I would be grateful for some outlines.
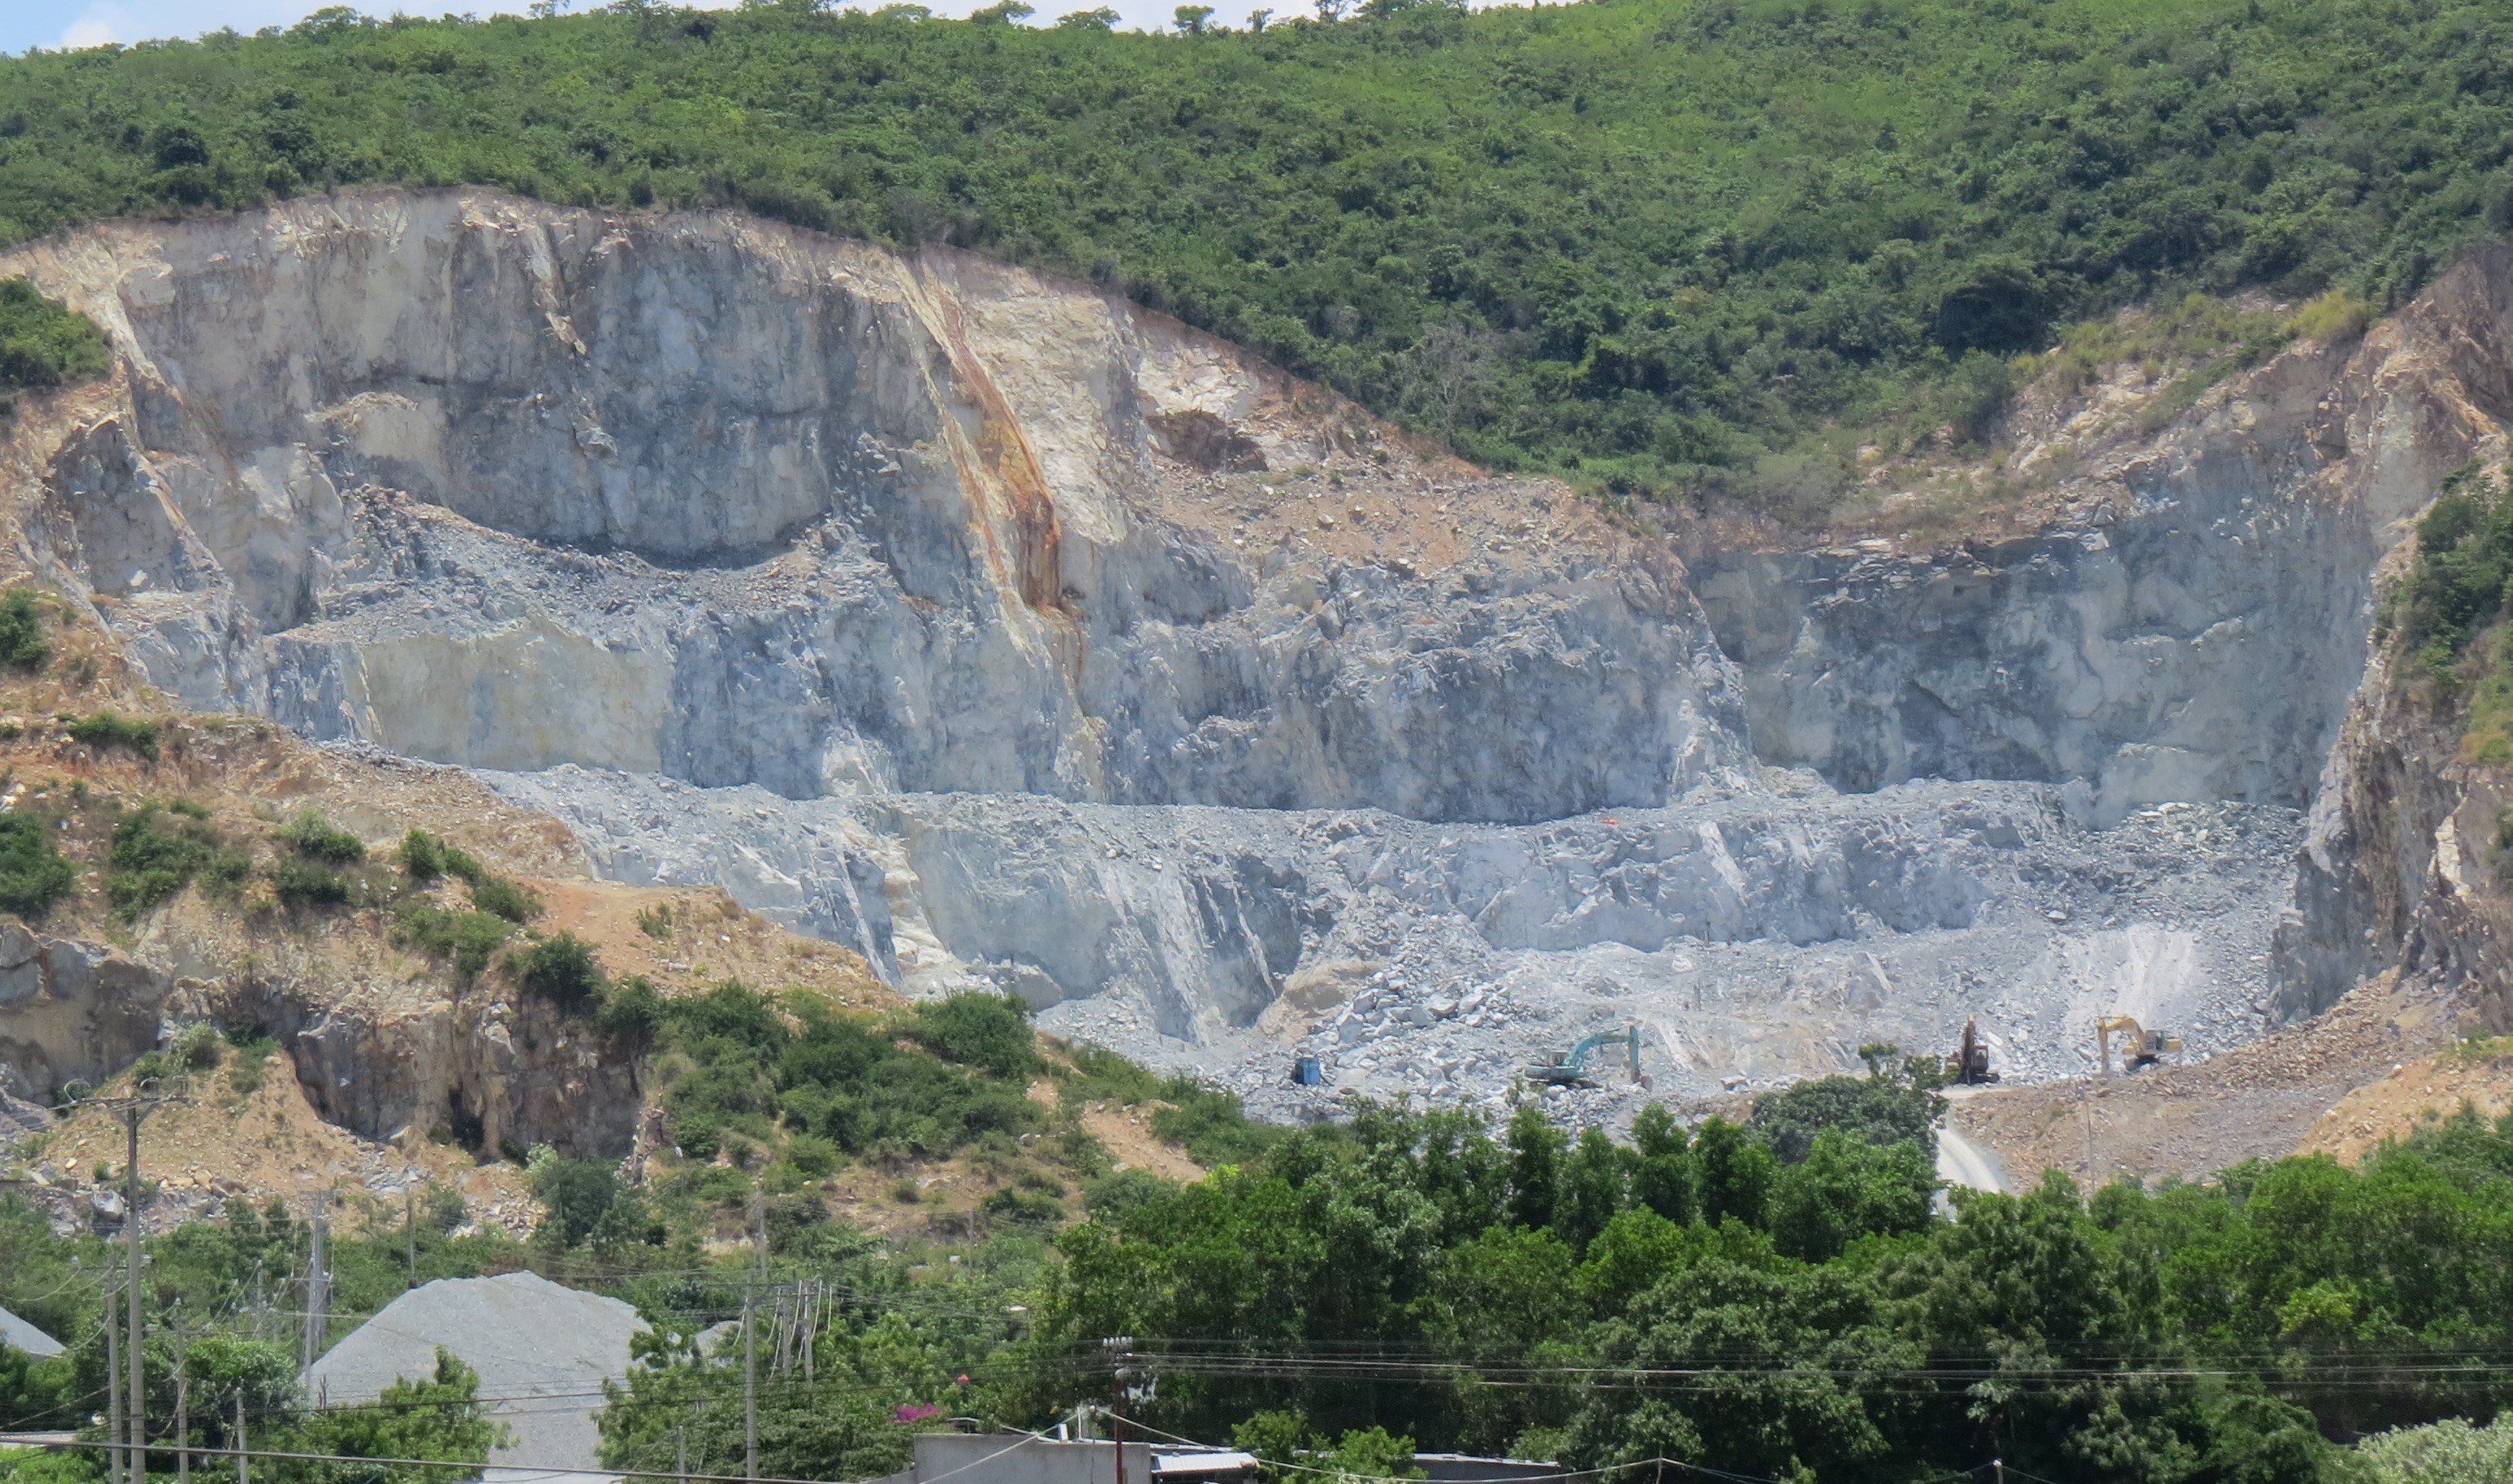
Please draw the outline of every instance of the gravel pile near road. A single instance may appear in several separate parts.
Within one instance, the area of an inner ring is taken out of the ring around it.
[[[438,1347],[451,1351],[478,1373],[481,1396],[499,1398],[490,1415],[513,1430],[513,1442],[492,1453],[492,1464],[510,1469],[597,1470],[598,1432],[593,1421],[604,1380],[625,1380],[631,1336],[645,1325],[627,1303],[568,1289],[527,1271],[488,1278],[437,1280],[406,1293],[327,1352],[307,1374],[308,1391],[328,1405],[372,1400],[398,1379],[431,1375]]]

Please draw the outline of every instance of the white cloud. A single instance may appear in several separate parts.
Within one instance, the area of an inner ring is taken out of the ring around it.
[[[79,50],[115,43],[124,40],[118,12],[112,6],[94,6],[65,27],[59,45],[62,50]]]

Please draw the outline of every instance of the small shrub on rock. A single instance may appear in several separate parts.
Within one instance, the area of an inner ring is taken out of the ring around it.
[[[62,856],[44,821],[24,813],[0,814],[0,909],[31,921],[39,921],[74,888],[79,867]]]

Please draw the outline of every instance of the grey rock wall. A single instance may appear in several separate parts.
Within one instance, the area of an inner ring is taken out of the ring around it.
[[[2373,945],[2273,937],[2314,784],[2363,673],[2378,562],[2446,470],[2493,436],[2513,263],[2482,256],[2358,344],[2297,348],[2059,491],[2045,530],[1959,547],[1671,552],[1540,487],[1443,466],[1330,396],[1107,295],[955,255],[900,256],[726,216],[577,212],[476,191],[311,199],[234,219],[113,225],[0,258],[106,325],[121,364],[109,413],[11,446],[24,559],[94,610],[183,704],[261,710],[310,737],[468,766],[573,823],[600,870],[630,882],[717,883],[787,923],[851,945],[911,994],[988,985],[1021,992],[1049,1025],[1230,1079],[1296,1111],[1278,1073],[1293,1049],[1322,1054],[1344,1087],[1491,1097],[1527,1062],[1597,1028],[1642,1025],[1650,1063],[1691,1091],[1848,1068],[1862,1039],[1935,1048],[1977,1015],[2019,1075],[2078,1070],[2094,1013],[2161,1020],[2202,1053],[2251,1036],[2390,947],[2347,833],[2318,824],[2299,915]],[[323,1107],[379,1135],[460,1099],[522,1139],[570,1121],[615,1143],[636,1090],[542,1027],[299,1007],[294,1036]]]
[[[175,985],[171,975],[101,943],[38,936],[11,919],[0,919],[0,1093],[48,1104],[74,1082],[98,1087],[158,1043],[166,1005]]]
[[[1732,674],[1670,561],[1618,557],[1611,541],[1420,570],[1391,545],[1342,552],[1288,537],[1254,547],[1172,507],[1201,470],[1173,450],[1254,468],[1287,467],[1382,433],[1258,364],[1114,299],[950,255],[911,259],[733,218],[576,213],[481,193],[394,193],[295,203],[239,219],[114,227],[11,261],[108,327],[128,377],[128,407],[62,441],[30,526],[39,563],[89,592],[157,682],[194,706],[261,709],[314,739],[354,739],[432,760],[509,770],[580,763],[786,794],[996,791],[1129,803],[1299,808],[1374,805],[1422,819],[1539,820],[1610,805],[1656,804],[1746,758]]]
[[[2128,445],[2071,488],[2053,528],[2035,536],[1915,552],[1883,541],[1805,551],[1701,553],[1694,582],[1726,652],[1739,662],[1757,754],[1777,765],[1811,767],[1841,787],[1863,790],[1913,778],[2080,780],[2103,822],[2162,801],[2232,799],[2305,807],[2365,671],[2378,564],[2441,482],[2487,435],[2471,390],[2502,347],[2504,313],[2481,285],[2513,266],[2491,261],[2466,267],[2411,316],[2338,347],[2304,346],[2236,383],[2157,437]]]

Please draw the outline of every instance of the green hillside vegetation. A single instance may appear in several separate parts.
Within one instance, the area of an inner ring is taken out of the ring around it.
[[[1941,428],[1978,437],[2026,354],[2116,305],[2260,285],[2292,304],[2337,286],[2380,310],[2412,294],[2468,238],[2513,226],[2513,20],[2477,0],[1635,0],[1467,12],[1428,0],[1372,0],[1340,22],[1297,17],[1185,35],[1115,34],[1097,12],[1030,29],[1014,2],[970,22],[928,20],[916,5],[836,15],[794,0],[707,13],[627,1],[579,18],[375,21],[336,7],[281,32],[0,60],[0,242],[116,213],[224,206],[363,182],[489,183],[569,203],[738,206],[841,234],[959,245],[1089,277],[1275,357],[1495,465],[1562,470],[1596,488],[1812,509],[1834,497],[1861,438],[1905,448]],[[2275,341],[2244,329],[2230,362]]]
[[[1257,1154],[1183,1186],[1135,1170],[1093,1180],[1090,1217],[1058,1226],[1017,1216],[880,1239],[828,1218],[810,1171],[901,1155],[844,1149],[795,1116],[858,1095],[882,1104],[891,1058],[929,1059],[976,1103],[1033,1069],[992,1070],[1013,1007],[973,998],[831,1034],[837,1013],[731,988],[658,1015],[656,1040],[678,1098],[696,1068],[754,1070],[749,1096],[779,1104],[766,1123],[723,1122],[715,1150],[687,1149],[654,1184],[627,1186],[610,1160],[533,1151],[528,1170],[549,1215],[528,1244],[466,1229],[449,1192],[338,1216],[335,1340],[416,1279],[532,1268],[636,1302],[657,1330],[602,1419],[606,1464],[668,1476],[686,1439],[696,1472],[729,1472],[739,1458],[740,1365],[701,1351],[699,1331],[738,1312],[755,1256],[739,1233],[760,1219],[777,1282],[812,1285],[813,1372],[800,1367],[792,1286],[762,1343],[762,1470],[777,1477],[853,1479],[901,1465],[916,1421],[937,1415],[1040,1426],[1107,1392],[1103,1335],[1129,1334],[1159,1389],[1136,1416],[1162,1431],[1238,1444],[1282,1463],[1300,1445],[1359,1474],[1401,1476],[1415,1448],[1509,1449],[1638,1484],[1665,1459],[1731,1477],[1912,1484],[1967,1477],[1994,1456],[2024,1476],[2096,1484],[2451,1484],[2493,1478],[2508,1435],[2496,1416],[2513,1319],[2513,1124],[2463,1112],[2345,1169],[2325,1157],[2243,1165],[2212,1184],[2082,1191],[2054,1173],[2023,1196],[1958,1194],[1950,1214],[1932,1209],[1931,1078],[1907,1068],[1811,1084],[1748,1127],[1643,1111],[1628,1142],[1554,1129],[1528,1106],[1498,1129],[1468,1113],[1356,1104],[1349,1122],[1281,1132]],[[307,1231],[285,1212],[244,1207],[150,1240],[150,1304],[205,1327],[194,1374],[247,1386],[258,1435],[314,1437],[292,1384],[289,1274],[302,1269]],[[0,1304],[74,1343],[60,1362],[0,1355],[0,1428],[77,1424],[101,1385],[96,1237],[57,1237],[39,1213],[0,1198]],[[1069,1095],[1160,1085],[1147,1072],[1107,1063],[1049,1069]],[[410,1447],[470,1445],[459,1376],[442,1399]],[[832,1059],[868,1061],[869,1074],[831,1078]],[[1078,1179],[1091,1160],[1071,1144],[1057,1155]],[[968,1157],[1002,1155],[979,1135]]]
[[[104,338],[92,321],[36,293],[25,279],[0,279],[0,418],[10,414],[20,391],[52,387],[104,371],[110,365]],[[30,665],[40,662],[40,651],[31,658],[15,642],[0,642],[0,657],[10,663]],[[21,607],[10,615],[11,626],[21,630],[33,616]]]

